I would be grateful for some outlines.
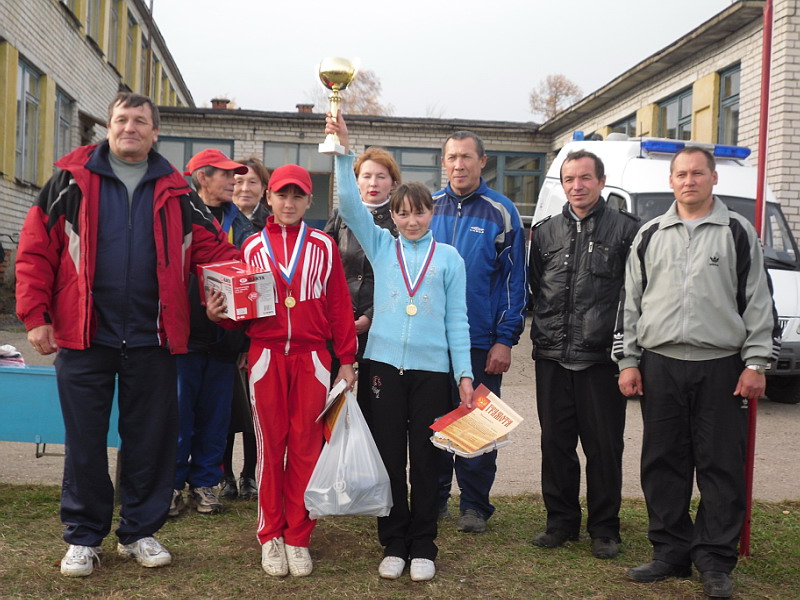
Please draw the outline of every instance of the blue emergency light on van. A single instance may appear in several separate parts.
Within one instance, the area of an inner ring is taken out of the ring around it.
[[[738,159],[746,159],[751,153],[750,148],[737,146],[715,145],[713,153],[715,157]]]
[[[673,154],[676,153],[685,147],[685,143],[676,141],[653,139],[642,140],[641,145],[642,149],[648,152]]]
[[[641,141],[641,146],[643,150],[653,153],[674,154],[683,149],[687,145],[681,141],[654,139],[646,139]],[[725,145],[714,145],[712,153],[716,157],[720,158],[741,159],[746,159],[751,153],[751,149],[744,147]],[[710,145],[707,149],[711,150]]]

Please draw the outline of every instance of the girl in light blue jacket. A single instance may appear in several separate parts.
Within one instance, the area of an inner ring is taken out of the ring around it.
[[[381,578],[398,579],[410,558],[410,578],[415,581],[429,580],[435,576],[437,521],[439,451],[430,441],[432,421],[450,410],[451,364],[462,403],[471,408],[472,386],[469,329],[466,308],[466,275],[463,259],[452,246],[435,242],[429,230],[434,208],[430,192],[420,183],[402,184],[393,193],[390,201],[391,213],[399,234],[397,239],[387,230],[375,225],[369,210],[362,204],[353,169],[354,155],[336,156],[335,171],[340,203],[338,212],[357,238],[373,268],[375,279],[374,316],[364,356],[372,361],[371,384],[372,432],[390,478],[394,505],[389,516],[378,518],[379,539],[385,554],[378,570]],[[328,115],[325,133],[336,133],[347,151],[349,144],[346,125],[340,114],[336,122]],[[409,507],[406,470],[406,455],[410,458],[411,503]]]

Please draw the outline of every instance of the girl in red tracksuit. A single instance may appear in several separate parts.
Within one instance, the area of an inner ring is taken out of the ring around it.
[[[314,422],[324,406],[330,380],[330,357],[325,343],[332,338],[334,351],[341,364],[336,380],[345,379],[351,388],[356,378],[351,364],[355,361],[356,341],[350,296],[336,245],[327,234],[307,226],[301,219],[311,203],[312,184],[308,171],[296,165],[286,165],[275,170],[270,179],[267,198],[273,213],[261,233],[251,236],[242,247],[242,258],[246,263],[273,272],[275,286],[276,315],[247,321],[247,333],[251,341],[249,353],[249,377],[258,451],[257,477],[259,506],[257,535],[262,547],[262,568],[271,576],[308,576],[313,568],[308,546],[315,522],[310,519],[304,504],[304,492],[322,447],[322,423]],[[236,327],[235,323],[227,319],[220,321],[224,308],[219,292],[208,297],[208,316],[227,328]]]

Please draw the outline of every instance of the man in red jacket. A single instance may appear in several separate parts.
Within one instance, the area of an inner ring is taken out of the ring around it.
[[[160,115],[148,97],[122,92],[109,104],[106,142],[78,148],[55,163],[59,170],[42,189],[22,228],[16,265],[18,315],[27,328],[29,342],[43,356],[56,352],[55,367],[66,436],[65,466],[61,502],[61,516],[69,549],[60,564],[64,576],[87,576],[98,562],[101,542],[111,529],[114,489],[108,474],[106,443],[116,377],[119,382],[119,430],[122,442],[118,552],[149,568],[169,564],[172,556],[152,536],[164,524],[172,495],[178,426],[175,354],[186,353],[189,329],[188,274],[194,264],[240,257],[174,166],[151,148],[157,140]]]

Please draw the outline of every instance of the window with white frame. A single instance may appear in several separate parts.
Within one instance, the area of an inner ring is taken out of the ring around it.
[[[74,102],[62,90],[57,89],[56,94],[55,117],[54,154],[54,159],[59,159],[71,150],[71,136],[73,117]]]
[[[203,150],[213,148],[221,151],[230,158],[232,158],[233,146],[233,142],[229,140],[169,137],[160,136],[156,146],[157,151],[163,156],[181,172],[183,172],[191,157]]]
[[[612,133],[621,133],[631,137],[636,136],[636,114],[633,114],[611,125],[610,128]]]
[[[140,89],[141,93],[149,96],[153,93],[149,88],[149,83],[146,78],[147,76],[147,60],[149,53],[149,45],[146,39],[142,35],[142,41],[140,61],[140,71],[139,75],[140,83]]]
[[[38,151],[40,103],[41,99],[41,75],[34,68],[21,59],[18,65],[17,94],[16,147],[16,179],[32,183],[36,183],[38,172],[37,156]]]
[[[86,32],[94,40],[99,43],[100,41],[100,24],[102,19],[101,0],[87,0]]]
[[[385,149],[392,154],[400,168],[403,183],[416,182],[422,183],[433,193],[441,188],[441,149],[430,149],[408,148],[390,147]]]
[[[126,55],[125,72],[125,80],[132,88],[133,84],[134,60],[134,45],[136,21],[129,13],[126,32],[126,47],[127,51]]]
[[[690,140],[692,133],[692,90],[688,89],[666,100],[659,104],[659,136],[668,138],[683,140]]]
[[[740,77],[741,73],[740,64],[720,73],[720,84],[718,144],[736,145],[738,141],[739,106]]]
[[[544,166],[545,154],[531,153],[487,152],[487,162],[482,174],[488,186],[506,196],[514,202],[524,222],[530,222],[533,216],[540,186],[544,173]]]
[[[119,0],[110,0],[110,7],[109,24],[108,47],[107,54],[109,63],[116,67],[118,66],[118,48],[119,26]]]

